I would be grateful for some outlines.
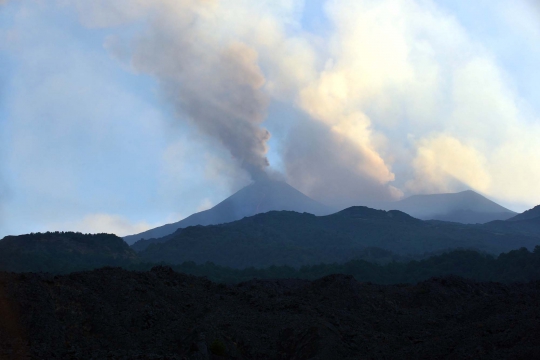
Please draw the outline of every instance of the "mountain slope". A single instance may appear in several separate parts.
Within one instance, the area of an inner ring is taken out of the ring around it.
[[[516,221],[508,221],[510,220],[503,221],[499,220],[490,222],[482,225],[483,227],[492,231],[496,231],[500,233],[511,234],[522,234],[528,236],[540,236],[540,217],[535,218]]]
[[[192,215],[181,221],[152,229],[139,234],[123,237],[128,244],[132,244],[142,239],[160,238],[173,233],[178,229],[198,225],[210,225],[226,223],[244,218],[244,217],[275,210],[284,210],[310,213],[316,215],[324,215],[334,212],[331,208],[317,202],[284,182],[265,179],[245,187],[209,210],[203,211]]]
[[[540,206],[537,206],[532,209],[528,210],[505,221],[494,221],[484,224],[484,227],[503,233],[518,233],[526,235],[540,236]]]
[[[441,251],[452,248],[474,248],[495,254],[524,246],[531,249],[540,243],[540,238],[521,234],[502,234],[480,226],[432,221],[422,221],[399,211],[388,211],[376,210],[364,207],[352,207],[332,215],[319,217],[312,215],[285,211],[269,212],[222,225],[187,227],[167,237],[165,242],[151,244],[144,250],[138,253],[141,259],[148,262],[162,262],[177,264],[187,261],[193,261],[197,263],[213,262],[219,265],[237,268],[283,265],[298,266],[322,263],[344,262],[351,259],[368,247],[376,247],[391,251],[399,255],[418,254]]]
[[[137,259],[137,255],[121,238],[111,234],[98,234],[94,235],[68,232],[47,232],[16,236],[8,236],[0,240],[0,271],[31,272],[49,271],[58,273],[85,270],[106,266],[118,266],[128,264]]]
[[[503,207],[479,194],[473,191],[469,190],[464,192],[444,194],[415,195],[394,203],[385,204],[380,207],[386,210],[394,209],[402,211],[420,219],[427,220],[436,220],[456,222],[466,224],[485,223],[496,220],[504,220],[514,217],[516,213]]]
[[[530,220],[538,218],[540,218],[540,205],[537,205],[537,206],[513,217],[507,220],[510,221],[515,221]]]

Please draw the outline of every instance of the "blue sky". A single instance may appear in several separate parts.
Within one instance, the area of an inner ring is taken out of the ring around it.
[[[229,138],[216,134],[212,120],[198,117],[205,108],[219,105],[222,109],[239,101],[233,92],[249,90],[248,95],[263,100],[249,129],[269,129],[271,139],[260,138],[259,149],[245,156],[268,157],[270,171],[316,199],[338,207],[399,198],[416,193],[450,192],[471,188],[519,212],[540,203],[540,141],[540,71],[540,15],[534,2],[476,1],[306,1],[282,0],[275,2],[213,1],[207,6],[193,5],[192,1],[140,1],[137,6],[127,0],[95,1],[49,1],[19,0],[0,4],[0,236],[50,230],[106,231],[125,235],[177,220],[215,204],[251,181]],[[235,48],[233,70],[241,75],[225,74],[219,68],[224,50]],[[246,115],[232,110],[231,121],[244,121]],[[224,99],[217,98],[231,83],[233,95]],[[195,26],[183,17],[188,15],[198,19]],[[202,53],[210,61],[198,63]]]

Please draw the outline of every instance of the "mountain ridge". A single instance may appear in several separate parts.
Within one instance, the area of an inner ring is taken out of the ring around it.
[[[530,220],[538,218],[540,218],[540,205],[538,205],[528,210],[509,219],[506,220],[508,221],[515,221]]]
[[[138,234],[123,237],[130,246],[141,240],[155,242],[164,242],[164,238],[174,233],[179,229],[198,225],[207,226],[227,223],[260,213],[283,210],[310,213],[316,215],[327,215],[337,211],[310,198],[291,186],[284,182],[265,178],[248,185],[210,209],[192,215],[180,221],[154,228]],[[387,211],[392,210],[398,210],[422,220],[436,220],[469,224],[483,224],[498,220],[506,220],[514,217],[518,214],[471,190],[467,190],[456,193],[431,194],[423,195],[414,195],[397,202],[372,205],[372,207]]]
[[[47,271],[53,267],[61,272],[68,272],[76,270],[87,269],[97,266],[118,266],[130,263],[137,260],[137,254],[120,238],[113,234],[84,234],[72,232],[56,232],[26,234],[17,236],[7,236],[0,240],[0,270],[19,271]]]
[[[523,247],[531,249],[540,244],[540,238],[533,234],[525,234],[513,231],[499,231],[483,225],[469,225],[437,221],[423,221],[396,210],[385,211],[372,209],[365,207],[352,207],[337,213],[318,217],[310,214],[285,211],[275,211],[259,214],[226,224],[190,227],[182,229],[160,241],[156,241],[141,249],[136,249],[137,244],[132,245],[143,261],[155,263],[163,262],[171,264],[178,264],[188,260],[200,264],[211,262],[221,266],[236,268],[261,267],[276,265],[299,266],[349,261],[365,248],[376,247],[393,252],[398,255],[414,255],[457,248],[471,248],[495,254]]]
[[[168,224],[133,235],[125,236],[124,240],[130,245],[142,239],[159,238],[172,234],[178,229],[199,225],[213,225],[226,223],[261,213],[278,210],[283,210],[310,213],[316,215],[324,215],[332,213],[333,209],[314,200],[305,195],[285,182],[267,179],[263,179],[255,182],[241,189],[212,208],[192,215],[178,222]]]

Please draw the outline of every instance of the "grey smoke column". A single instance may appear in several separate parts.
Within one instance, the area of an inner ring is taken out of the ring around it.
[[[220,142],[253,178],[261,176],[268,165],[267,154],[267,141],[270,137],[269,132],[259,126],[264,121],[269,100],[262,88],[266,82],[258,63],[258,54],[254,49],[241,42],[216,39],[206,30],[199,29],[200,23],[198,15],[174,12],[168,13],[165,9],[154,18],[146,34],[135,41],[132,64],[137,71],[153,75],[158,79],[162,91],[167,100],[173,104],[179,118],[187,118],[203,132]]]

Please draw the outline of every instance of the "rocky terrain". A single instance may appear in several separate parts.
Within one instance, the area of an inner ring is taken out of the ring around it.
[[[351,276],[333,275],[312,282],[300,280],[255,280],[233,286],[216,284],[207,280],[174,272],[169,267],[157,267],[148,272],[131,272],[116,268],[109,268],[60,276],[37,274],[0,273],[0,358],[5,359],[334,359],[433,359],[437,358],[460,359],[527,359],[540,358],[540,282],[521,284],[478,283],[456,277],[435,278],[415,285],[399,285],[385,286],[357,282]]]

